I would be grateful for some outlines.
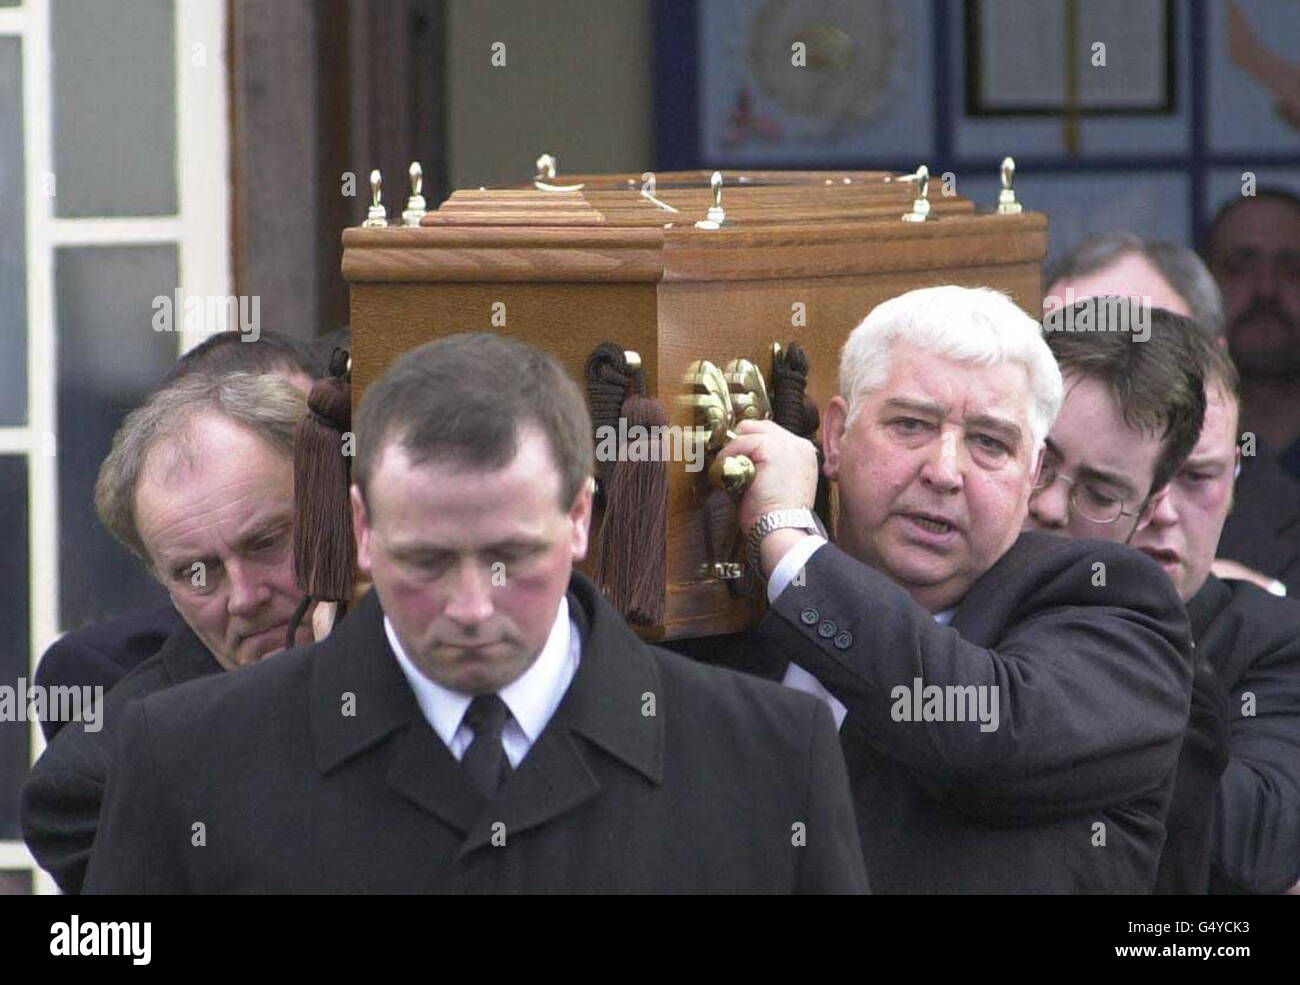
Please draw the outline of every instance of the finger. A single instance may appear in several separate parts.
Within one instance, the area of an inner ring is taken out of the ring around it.
[[[744,419],[734,428],[738,434],[761,433],[776,435],[786,435],[794,433],[771,419]]]
[[[744,433],[732,440],[717,453],[721,456],[728,457],[739,455],[744,455],[757,462],[762,460],[764,446],[771,440],[769,435],[761,433]]]

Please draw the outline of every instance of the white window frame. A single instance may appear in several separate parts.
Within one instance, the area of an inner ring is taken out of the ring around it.
[[[28,406],[26,427],[0,427],[0,454],[23,455],[28,467],[30,626],[29,682],[42,652],[60,635],[56,421],[57,328],[53,278],[54,252],[60,246],[154,244],[177,246],[181,285],[187,295],[231,295],[230,249],[230,155],[226,0],[175,0],[175,39],[178,214],[164,217],[54,218],[53,200],[44,193],[47,175],[53,173],[52,88],[49,0],[23,0],[19,7],[0,9],[0,37],[19,37],[22,45],[26,221],[27,351]],[[57,893],[52,877],[39,868],[22,841],[0,841],[0,870],[31,871],[35,893]],[[178,355],[200,342],[215,326],[206,326],[203,331],[177,333]],[[39,722],[30,722],[33,763],[45,747]]]

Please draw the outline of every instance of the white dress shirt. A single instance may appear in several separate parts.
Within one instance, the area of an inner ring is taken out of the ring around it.
[[[810,535],[799,542],[787,552],[774,568],[768,583],[768,597],[770,605],[787,588],[799,570],[805,566],[815,552],[827,543],[826,539],[816,535]],[[824,700],[831,709],[837,728],[841,728],[848,709],[830,693],[815,677],[802,667],[792,662],[787,667],[782,683],[789,687],[806,692]],[[955,611],[955,607],[932,615],[936,622],[946,625],[950,622]]]
[[[567,598],[562,598],[548,638],[537,658],[525,672],[498,693],[511,713],[501,736],[504,749],[512,768],[517,768],[550,720],[572,681],[581,658],[581,639],[577,627],[570,618]],[[409,659],[386,615],[384,625],[388,641],[426,719],[459,762],[475,736],[473,730],[462,721],[473,696],[451,690],[429,679]]]

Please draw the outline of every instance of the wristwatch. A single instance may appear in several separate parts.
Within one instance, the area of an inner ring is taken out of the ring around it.
[[[780,529],[792,528],[801,530],[827,538],[826,530],[819,517],[812,511],[806,508],[773,510],[761,515],[751,528],[747,538],[747,551],[750,562],[756,573],[762,575],[760,552],[762,542],[768,534]]]

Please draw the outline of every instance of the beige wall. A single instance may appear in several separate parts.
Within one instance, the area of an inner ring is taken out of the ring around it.
[[[651,167],[653,142],[652,16],[650,0],[566,0],[557,6],[530,0],[450,0],[447,37],[449,178],[453,188],[520,181],[533,176],[535,158],[546,149],[557,155],[562,171],[642,171]],[[506,44],[506,66],[493,68],[491,45],[498,40]]]

